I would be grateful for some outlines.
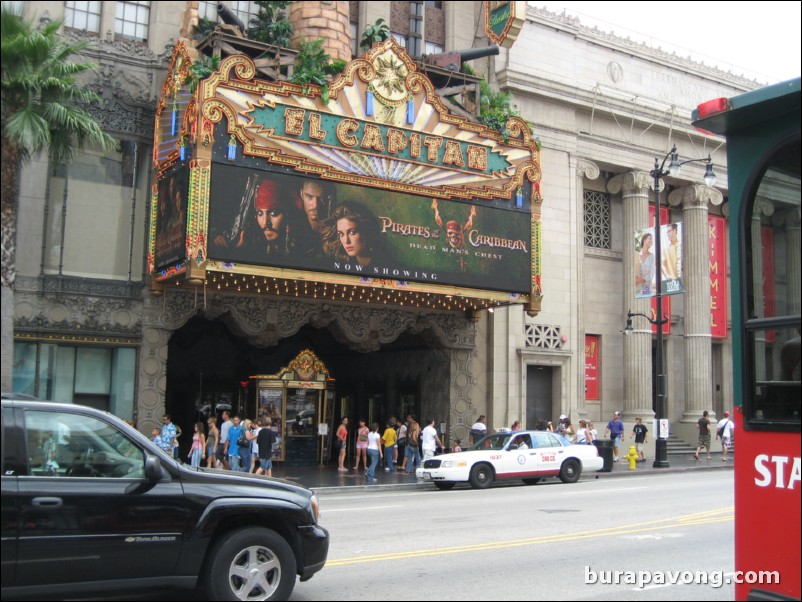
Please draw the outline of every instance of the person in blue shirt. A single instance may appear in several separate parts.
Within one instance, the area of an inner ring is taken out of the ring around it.
[[[231,417],[232,425],[228,432],[228,439],[226,443],[226,451],[229,463],[229,469],[236,472],[240,471],[241,467],[239,449],[237,442],[242,432],[242,427],[239,416],[237,415]]]
[[[609,434],[610,439],[613,441],[614,451],[614,461],[619,462],[618,449],[621,442],[624,429],[624,427],[621,417],[620,412],[616,411],[612,419],[608,423],[605,434]]]
[[[174,452],[172,451],[176,436],[176,428],[172,421],[170,414],[165,414],[162,419],[162,423],[163,423],[158,444],[165,452],[172,456]]]

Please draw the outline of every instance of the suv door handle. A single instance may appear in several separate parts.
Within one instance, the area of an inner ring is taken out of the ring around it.
[[[37,497],[32,499],[32,505],[36,507],[56,508],[60,508],[63,503],[63,499],[56,497]]]

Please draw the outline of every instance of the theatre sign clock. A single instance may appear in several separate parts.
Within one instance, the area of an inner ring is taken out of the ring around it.
[[[453,112],[411,58],[391,38],[350,63],[324,94],[318,86],[259,80],[254,62],[246,55],[228,55],[210,75],[192,85],[190,52],[180,44],[176,49],[159,107],[153,157],[158,175],[152,198],[149,263],[154,290],[167,284],[265,294],[290,295],[469,311],[502,303],[523,303],[534,314],[540,305],[540,151],[526,122],[514,117],[507,123],[508,137]]]

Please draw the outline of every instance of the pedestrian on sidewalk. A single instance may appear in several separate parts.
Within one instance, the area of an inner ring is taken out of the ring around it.
[[[435,418],[431,418],[427,420],[427,426],[423,429],[421,437],[421,449],[423,453],[423,460],[424,462],[434,456],[437,449],[443,450],[443,446],[438,436],[435,426]]]
[[[397,433],[394,427],[394,420],[392,419],[387,421],[385,430],[381,438],[384,446],[385,472],[389,472],[394,470],[394,454],[396,450]]]
[[[720,438],[722,442],[722,461],[726,461],[728,457],[728,452],[732,450],[734,428],[734,424],[730,417],[730,412],[724,412],[723,417],[717,424],[717,439]]]
[[[609,422],[605,431],[605,435],[608,435],[613,442],[614,452],[614,462],[619,462],[619,453],[618,455],[619,446],[621,442],[624,428],[620,412],[615,411],[613,417]]]
[[[348,469],[344,465],[346,458],[347,438],[348,432],[347,427],[348,421],[348,417],[343,417],[336,433],[334,442],[336,447],[339,447],[338,462],[338,471],[346,473]]]
[[[405,471],[406,467],[406,458],[405,454],[408,428],[406,422],[402,422],[398,425],[397,436],[396,451],[395,460],[397,464],[401,464],[397,468],[398,471]]]
[[[636,424],[633,427],[630,439],[634,437],[636,448],[640,457],[639,456],[638,462],[645,462],[644,446],[646,443],[648,430],[646,426],[642,424],[642,417],[635,417]]]
[[[359,471],[360,457],[364,468],[367,472],[368,466],[367,450],[368,442],[368,437],[370,430],[366,425],[365,420],[360,419],[357,431],[356,453],[356,457],[354,469],[355,471]]]
[[[472,446],[481,439],[487,435],[487,428],[484,415],[480,415],[475,423],[471,426],[470,433],[470,437],[469,446]]]
[[[377,482],[375,475],[376,468],[381,460],[382,456],[381,437],[378,432],[380,423],[374,422],[368,435],[367,450],[367,456],[369,460],[369,466],[367,470],[367,482],[373,483]]]
[[[407,434],[407,443],[405,459],[406,465],[406,474],[414,474],[417,467],[421,466],[420,445],[420,425],[415,421],[414,417],[410,416]]]
[[[270,478],[272,475],[272,451],[276,438],[275,434],[271,428],[272,422],[271,418],[268,416],[262,419],[262,427],[259,431],[257,437],[259,464],[256,474],[264,474]]]
[[[588,445],[592,444],[593,439],[591,434],[587,427],[587,422],[583,419],[579,419],[579,427],[574,438],[573,443],[583,445],[581,444]]]
[[[699,460],[699,452],[703,449],[707,449],[707,459],[710,460],[711,458],[710,448],[711,442],[710,423],[708,411],[705,410],[697,423],[698,435],[698,445],[694,456],[697,461]]]

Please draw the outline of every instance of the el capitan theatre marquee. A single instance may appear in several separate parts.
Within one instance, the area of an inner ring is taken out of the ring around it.
[[[253,62],[245,55],[228,56],[209,76],[192,84],[191,51],[178,44],[158,108],[153,160],[159,178],[153,188],[148,262],[154,291],[167,284],[221,290],[469,310],[505,303],[524,303],[531,314],[540,310],[540,151],[526,123],[515,117],[508,122],[509,137],[448,111],[448,101],[437,96],[433,85],[393,40],[388,40],[348,64],[343,73],[330,84],[328,103],[317,86],[258,80]]]

